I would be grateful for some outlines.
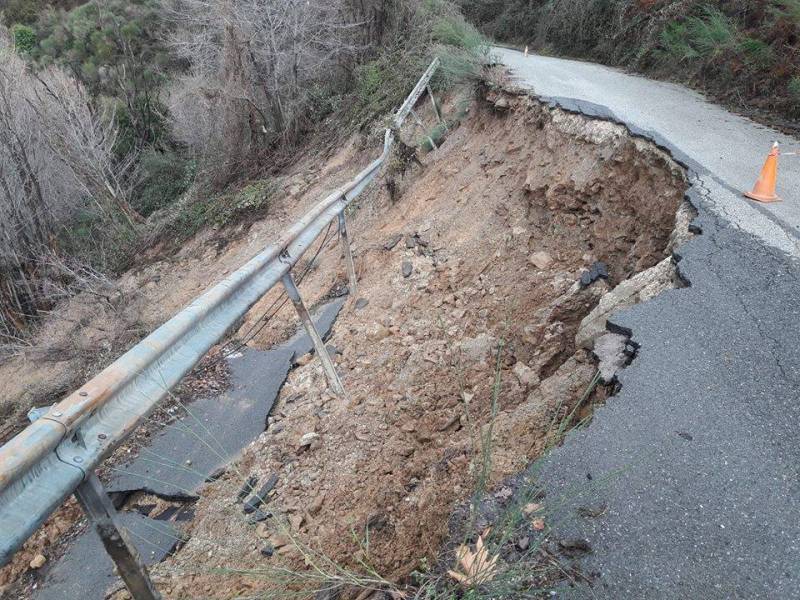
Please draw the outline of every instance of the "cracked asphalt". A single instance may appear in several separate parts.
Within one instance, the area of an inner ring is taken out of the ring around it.
[[[593,583],[559,589],[558,597],[619,598],[800,598],[800,280],[798,234],[800,222],[800,158],[782,160],[779,191],[785,202],[763,206],[743,199],[739,192],[752,186],[773,140],[779,140],[787,150],[800,145],[796,140],[732,114],[680,86],[647,80],[597,65],[495,49],[499,60],[508,66],[519,85],[568,110],[617,121],[664,147],[688,168],[692,186],[688,194],[700,213],[695,223],[703,232],[677,251],[678,269],[690,287],[666,292],[654,300],[617,314],[612,323],[629,331],[639,348],[635,361],[620,374],[621,391],[596,412],[590,426],[571,432],[564,444],[532,467],[547,493],[553,537],[586,537],[593,550],[579,563]],[[600,517],[580,517],[577,508],[605,507]]]

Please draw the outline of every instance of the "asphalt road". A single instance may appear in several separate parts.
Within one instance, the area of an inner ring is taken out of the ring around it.
[[[622,391],[597,410],[590,426],[571,433],[564,444],[532,468],[546,489],[554,538],[579,536],[588,540],[593,550],[579,564],[594,583],[560,590],[558,596],[627,599],[800,598],[800,277],[797,237],[800,214],[800,157],[783,159],[779,191],[786,201],[764,207],[742,199],[737,191],[751,187],[773,139],[782,142],[787,150],[800,142],[729,113],[681,87],[635,77],[595,65],[497,50],[497,55],[511,69],[519,84],[566,109],[616,120],[657,141],[690,168],[690,197],[700,213],[696,223],[703,233],[678,250],[678,269],[690,287],[666,292],[654,300],[614,316],[614,324],[630,331],[639,350],[633,363],[620,376]],[[606,508],[602,516],[588,518],[580,508]]]
[[[650,80],[596,64],[533,55],[526,57],[518,51],[496,48],[493,52],[512,72],[519,85],[568,108],[621,122],[672,150],[676,158],[692,167],[701,177],[706,187],[717,190],[708,207],[743,229],[760,237],[764,242],[790,253],[800,254],[800,155],[781,158],[778,193],[785,199],[783,203],[763,204],[742,200],[741,192],[752,189],[773,142],[778,140],[784,152],[800,151],[800,141],[753,122],[706,101],[701,95],[678,85]]]

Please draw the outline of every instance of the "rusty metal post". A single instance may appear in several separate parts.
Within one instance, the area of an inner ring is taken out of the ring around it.
[[[131,542],[124,528],[118,520],[116,511],[97,476],[92,472],[88,477],[75,491],[76,498],[95,528],[107,552],[114,562],[121,577],[134,600],[161,600],[161,597],[153,585],[138,552]]]
[[[438,120],[444,127],[445,131],[449,131],[447,124],[444,119],[443,119],[429,84],[426,89],[432,105],[436,116]]]
[[[345,396],[345,391],[336,371],[333,362],[321,337],[318,332],[302,299],[291,272],[287,272],[282,278],[282,282],[288,295],[295,307],[299,317],[306,331],[311,338],[317,355],[322,363],[329,385],[338,396]]]
[[[344,211],[338,214],[339,226],[339,230],[342,247],[347,267],[350,289],[351,298],[357,296],[357,278],[352,250],[348,236]]]

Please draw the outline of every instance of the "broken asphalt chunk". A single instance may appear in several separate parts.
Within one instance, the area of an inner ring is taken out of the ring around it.
[[[584,272],[581,276],[580,283],[582,287],[587,287],[599,279],[608,279],[609,275],[607,265],[603,262],[595,262],[588,271]]]
[[[276,485],[278,480],[277,474],[273,474],[259,491],[259,492],[248,499],[243,508],[244,514],[250,514],[256,511],[256,510],[266,499],[268,495]]]
[[[241,488],[237,495],[237,503],[243,501],[250,494],[257,483],[258,482],[258,478],[254,476],[250,476],[245,482]]]

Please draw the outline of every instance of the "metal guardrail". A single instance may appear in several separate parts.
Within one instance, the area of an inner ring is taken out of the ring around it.
[[[344,217],[344,209],[373,181],[388,157],[395,137],[391,129],[386,130],[383,153],[354,179],[329,195],[298,221],[275,242],[226,279],[211,288],[75,392],[52,407],[0,449],[0,566],[4,565],[58,506],[73,493],[94,523],[134,598],[157,598],[141,562],[116,521],[115,514],[93,470],[118,447],[169,392],[263,295],[282,282],[315,346],[332,389],[339,394],[344,392],[328,353],[308,315],[291,274],[291,269],[332,221],[337,218],[345,250],[351,289],[355,293],[356,279]],[[395,115],[393,126],[399,128],[427,88],[440,62],[435,59]]]

